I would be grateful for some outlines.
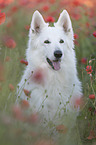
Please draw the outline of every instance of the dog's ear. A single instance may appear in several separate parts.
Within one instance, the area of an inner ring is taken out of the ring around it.
[[[34,32],[39,33],[43,27],[48,26],[47,22],[46,24],[41,14],[36,10],[33,15],[32,17],[31,28],[32,32],[34,33],[36,33]]]
[[[58,20],[56,24],[55,22],[55,26],[58,26],[63,27],[63,28],[66,33],[70,32],[74,33],[73,32],[71,21],[68,13],[66,10],[63,10],[63,11],[60,15]]]

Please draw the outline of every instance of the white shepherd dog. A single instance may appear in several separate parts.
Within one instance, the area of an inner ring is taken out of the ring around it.
[[[51,27],[47,22],[46,24],[41,14],[37,11],[34,12],[32,19],[29,35],[29,40],[28,47],[26,53],[26,58],[28,62],[28,64],[25,70],[21,80],[19,84],[18,94],[19,98],[24,99],[25,99],[29,98],[29,102],[31,107],[33,111],[42,113],[45,118],[50,119],[54,118],[55,115],[59,114],[59,115],[63,114],[67,110],[72,111],[72,108],[74,111],[74,107],[76,101],[82,97],[82,92],[81,83],[78,78],[77,74],[76,63],[76,59],[74,49],[74,43],[73,41],[74,37],[71,21],[69,15],[65,9],[60,15],[60,16],[57,22],[56,23],[55,22],[53,27]],[[29,91],[29,94],[26,94],[26,91]]]

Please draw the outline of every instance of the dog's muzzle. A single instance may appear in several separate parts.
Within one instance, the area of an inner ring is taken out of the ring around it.
[[[46,59],[48,63],[52,68],[52,69],[56,70],[56,71],[60,69],[60,64],[61,60],[60,59],[52,60],[52,61],[47,57]]]
[[[62,56],[62,51],[60,50],[56,50],[55,52],[54,50],[54,55],[55,59],[54,60],[50,60],[47,56],[47,61],[52,68],[57,71],[58,70],[60,69],[60,65],[61,59],[60,59]]]

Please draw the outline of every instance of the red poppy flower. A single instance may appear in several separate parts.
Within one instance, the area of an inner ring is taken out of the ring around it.
[[[2,1],[5,1],[5,4],[10,4],[14,2],[14,0],[6,0],[7,1],[4,0]]]
[[[17,120],[24,121],[24,119],[21,108],[19,105],[15,105],[15,107],[14,105],[12,109],[13,115]]]
[[[23,59],[22,60],[21,58],[20,63],[27,65],[28,65],[28,62]]]
[[[53,4],[57,1],[55,0],[49,0],[50,3]]]
[[[41,69],[43,68],[38,68],[40,69],[35,70],[32,75],[32,80],[36,83],[40,84],[44,84],[46,77],[45,78],[46,74],[46,70]]]
[[[90,100],[91,99],[95,99],[95,95],[94,94],[90,94],[92,95],[89,95]]]
[[[79,20],[81,17],[81,15],[79,14],[72,14],[72,16],[75,20]]]
[[[75,101],[74,107],[76,108],[79,107],[81,108],[84,104],[83,98],[77,98]]]
[[[24,92],[27,97],[30,97],[30,94],[31,92],[25,89],[24,88]]]
[[[87,138],[88,140],[92,140],[93,138],[93,137],[89,135]]]
[[[13,6],[11,9],[12,13],[14,13],[18,11],[18,7],[17,6]]]
[[[88,140],[92,140],[92,139],[96,138],[94,130],[91,130],[89,136],[87,138]]]
[[[38,121],[38,114],[31,114],[27,119],[28,122],[31,123],[37,123]]]
[[[84,1],[82,1],[83,4],[89,8],[92,8],[94,5],[92,1],[88,0]]]
[[[93,34],[94,37],[96,37],[96,31],[94,31]]]
[[[79,44],[77,40],[74,40],[74,44],[78,46],[79,46]]]
[[[92,71],[92,66],[89,66],[89,64],[86,68],[87,74],[91,74],[93,70]]]
[[[90,26],[90,25],[87,21],[86,25],[88,29]]]
[[[19,4],[22,6],[26,6],[26,5],[30,4],[30,0],[19,0]]]
[[[82,58],[81,61],[82,64],[86,64],[87,62],[87,58]]]
[[[0,4],[0,9],[6,8],[4,7],[6,6],[3,2],[1,3]]]
[[[29,102],[26,100],[22,100],[21,105],[23,108],[29,108]]]
[[[5,20],[6,16],[4,12],[2,14],[0,10],[0,25],[5,22]]]
[[[48,16],[45,20],[47,22],[52,22],[52,24],[55,20],[52,16]]]
[[[78,39],[78,36],[75,32],[74,37],[74,39]]]
[[[30,25],[26,25],[25,28],[27,30],[31,29],[30,28]]]
[[[16,43],[15,40],[11,39],[13,38],[9,38],[5,40],[5,44],[8,48],[13,49],[16,47]]]
[[[80,2],[78,0],[74,0],[73,3],[74,6],[80,6]]]
[[[0,0],[0,5],[4,5],[5,6],[12,3],[13,2],[15,1],[13,0]]]
[[[56,129],[59,133],[64,134],[66,133],[68,129],[63,125],[60,125],[56,126]]]
[[[46,12],[47,11],[49,10],[49,6],[47,5],[46,5],[42,7],[42,10]]]

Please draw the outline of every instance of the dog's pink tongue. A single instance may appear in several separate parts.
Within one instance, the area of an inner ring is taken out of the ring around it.
[[[52,62],[53,66],[55,70],[59,70],[60,68],[60,62],[59,61],[57,62]]]

